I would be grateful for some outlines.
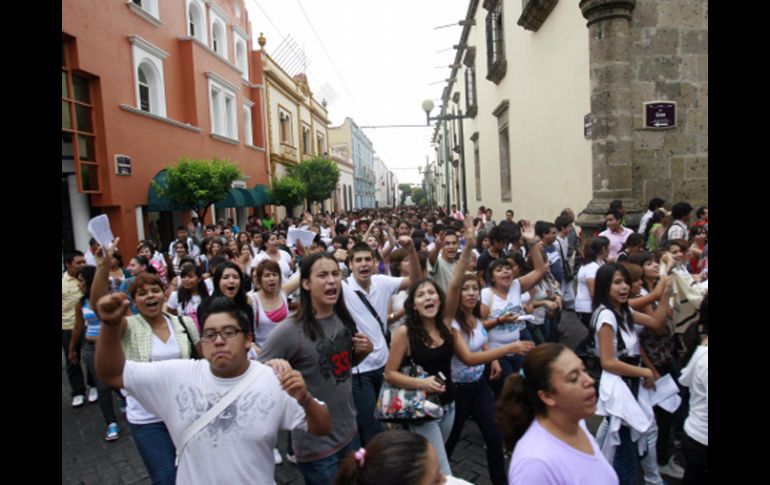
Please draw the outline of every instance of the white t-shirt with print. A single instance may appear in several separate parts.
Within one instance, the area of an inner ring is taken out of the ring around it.
[[[179,316],[187,316],[193,319],[197,326],[200,332],[200,324],[197,317],[197,309],[203,299],[198,295],[192,295],[190,299],[183,308],[178,299],[178,291],[174,291],[169,298],[167,304],[168,308],[176,311]]]
[[[491,288],[484,288],[481,293],[481,303],[488,306],[490,311],[488,318],[496,318],[506,313],[510,312],[514,314],[522,315],[525,313],[522,306],[521,297],[521,286],[518,279],[513,281],[508,293],[506,301],[496,295]],[[494,349],[513,342],[520,340],[520,331],[526,327],[526,324],[522,322],[511,322],[509,323],[502,323],[497,325],[488,331],[488,341],[490,349]]]
[[[452,383],[472,383],[478,381],[483,374],[485,365],[483,364],[472,366],[468,366],[459,359],[457,355],[453,355],[451,362]],[[470,338],[461,329],[460,323],[453,319],[452,324],[452,328],[456,329],[459,336],[465,340],[471,353],[480,351],[487,342],[488,333],[479,320]]]
[[[221,484],[246,483],[274,484],[274,466],[273,449],[277,443],[279,430],[307,429],[305,413],[301,406],[282,389],[272,369],[257,362],[250,361],[251,371],[260,371],[259,377],[217,417],[191,438],[181,456],[177,472],[177,483],[192,484]],[[218,378],[211,373],[209,361],[177,360],[158,363],[126,362],[123,375],[124,387],[149,410],[160,417],[168,429],[174,443],[178,447],[185,430],[217,402],[244,377]]]

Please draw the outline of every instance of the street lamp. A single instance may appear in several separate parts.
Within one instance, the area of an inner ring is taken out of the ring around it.
[[[463,127],[463,120],[470,117],[462,114],[462,108],[458,108],[458,115],[441,115],[431,118],[430,113],[435,106],[432,100],[426,99],[422,104],[422,108],[426,113],[426,124],[429,125],[431,121],[448,121],[459,120],[459,134],[460,140],[459,144],[460,152],[460,161],[462,176],[462,205],[463,213],[468,213],[467,201],[465,163]],[[449,180],[449,170],[448,166],[449,162],[447,153],[447,159],[445,169],[446,184],[447,190],[446,201],[447,211],[450,211]],[[447,137],[444,135],[444,143],[447,143]]]

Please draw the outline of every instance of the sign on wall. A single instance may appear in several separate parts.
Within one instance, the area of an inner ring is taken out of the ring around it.
[[[587,139],[591,139],[592,135],[592,123],[591,114],[589,113],[584,116],[584,137]]]
[[[644,110],[645,128],[658,129],[676,128],[676,102],[668,101],[652,101],[644,103]]]
[[[132,175],[132,171],[131,158],[125,155],[115,155],[116,173],[117,175],[128,176]]]

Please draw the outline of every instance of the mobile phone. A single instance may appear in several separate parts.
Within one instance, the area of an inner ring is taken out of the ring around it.
[[[446,378],[443,372],[439,371],[435,378],[441,385],[445,385],[446,381]]]

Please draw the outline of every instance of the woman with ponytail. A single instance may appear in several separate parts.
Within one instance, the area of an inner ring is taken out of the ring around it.
[[[509,485],[527,484],[550,485],[562,485],[578,483],[590,483],[596,485],[618,485],[618,477],[587,428],[584,420],[594,414],[596,409],[596,394],[593,380],[586,372],[582,362],[578,356],[562,344],[546,343],[533,348],[525,357],[521,373],[508,376],[497,404],[497,418],[502,430],[506,446],[513,451],[508,477]]]

